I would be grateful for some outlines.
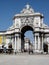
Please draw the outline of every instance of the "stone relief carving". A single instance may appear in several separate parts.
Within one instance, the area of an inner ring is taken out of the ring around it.
[[[33,24],[34,19],[32,18],[34,17],[23,17],[25,18],[21,18],[21,24],[29,24],[27,25],[32,24]]]
[[[22,18],[21,19],[21,28],[27,25],[31,26],[31,27],[35,26],[33,25],[34,19],[33,17],[24,17]]]

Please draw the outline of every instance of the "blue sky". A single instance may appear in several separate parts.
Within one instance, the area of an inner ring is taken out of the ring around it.
[[[20,11],[24,8],[27,3],[29,3],[34,10],[35,12],[39,12],[43,14],[44,16],[44,23],[46,23],[49,27],[49,0],[0,0],[0,31],[6,30],[6,29],[12,25],[13,21],[14,20],[12,20],[14,15],[18,13],[20,13]],[[29,33],[26,33],[27,36]],[[32,36],[32,33],[31,34]],[[30,38],[31,38],[31,37],[30,36]]]

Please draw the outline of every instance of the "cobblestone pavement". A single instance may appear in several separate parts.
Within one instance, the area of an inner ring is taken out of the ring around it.
[[[11,55],[5,54],[0,54],[0,65],[49,65],[49,55],[35,55],[23,54],[15,54],[17,55],[13,54],[14,55],[10,54]]]

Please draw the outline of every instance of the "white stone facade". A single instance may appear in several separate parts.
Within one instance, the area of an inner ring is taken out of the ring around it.
[[[26,31],[30,30],[34,32],[34,45],[35,47],[34,47],[34,50],[35,52],[41,52],[41,51],[43,52],[43,43],[44,43],[44,39],[46,39],[48,41],[49,44],[49,41],[47,39],[49,39],[49,27],[46,24],[44,24],[43,19],[44,17],[43,14],[40,13],[34,12],[34,10],[30,7],[30,5],[27,4],[26,7],[20,12],[20,14],[17,14],[14,16],[14,18],[13,18],[13,25],[7,29],[7,31],[4,32],[0,32],[0,37],[2,35],[2,36],[6,36],[6,38],[7,40],[6,40],[6,44],[8,44],[10,42],[11,42],[14,50],[14,52],[21,52],[21,50],[24,48],[23,46],[24,46],[24,34]],[[8,36],[9,36],[9,37]],[[7,38],[8,37],[8,38]]]

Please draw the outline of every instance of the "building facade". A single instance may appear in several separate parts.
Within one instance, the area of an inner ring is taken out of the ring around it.
[[[29,30],[33,31],[34,37],[34,52],[43,52],[43,46],[44,42],[48,42],[46,43],[48,45],[47,43],[49,42],[48,39],[49,41],[49,28],[45,23],[44,25],[43,18],[44,18],[43,14],[39,13],[34,11],[34,8],[33,10],[31,6],[27,4],[25,7],[26,8],[22,8],[24,9],[19,13],[21,14],[18,14],[14,15],[13,21],[13,25],[10,27],[5,31],[0,31],[0,46],[4,45],[3,44],[8,48],[8,44],[11,43],[12,43],[12,46],[14,50],[14,52],[21,52],[22,49],[24,49],[24,33]]]

